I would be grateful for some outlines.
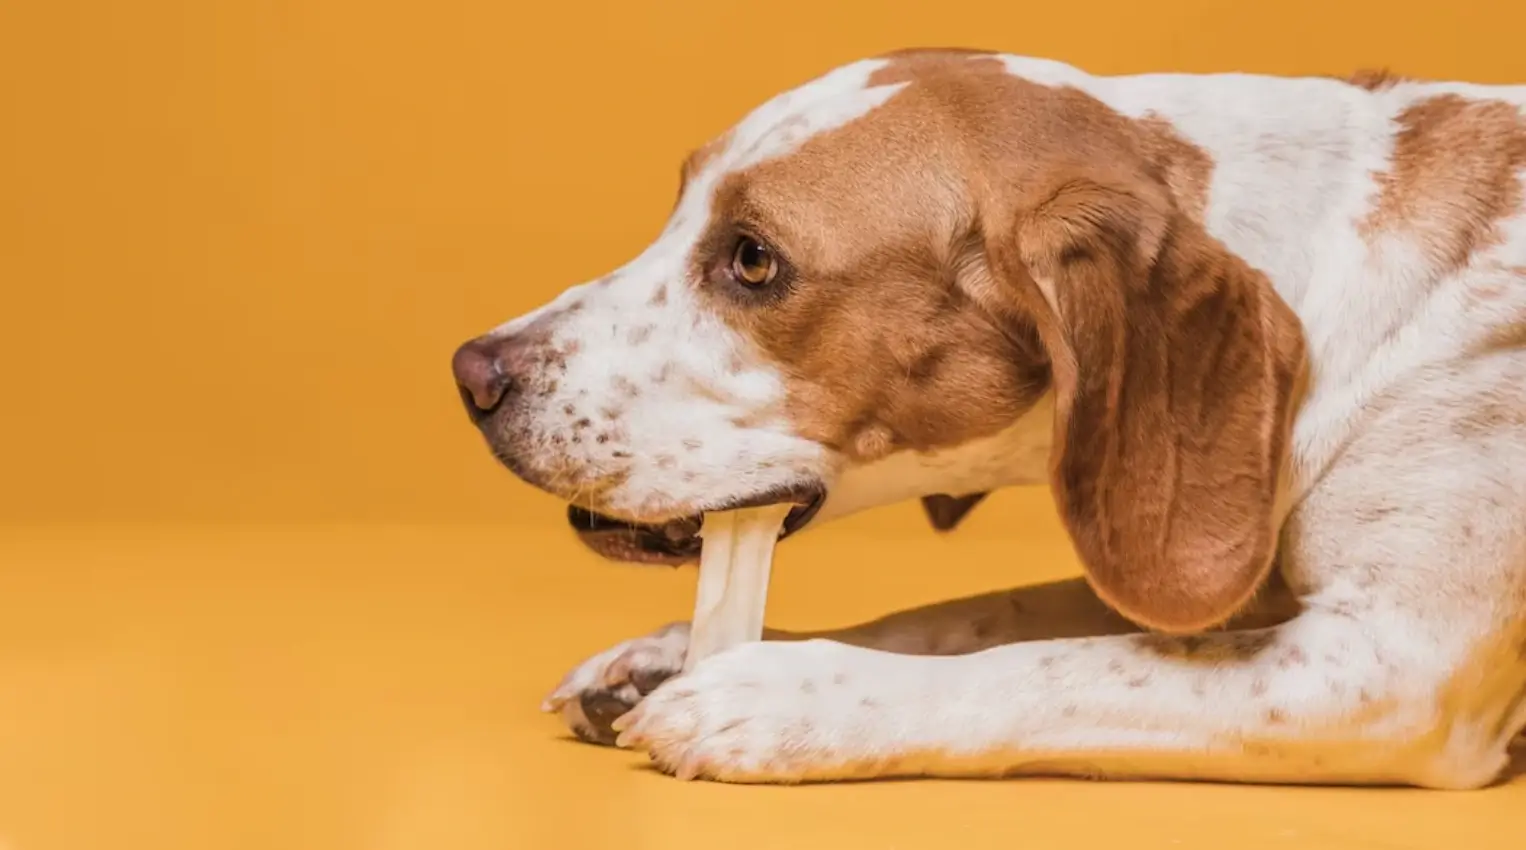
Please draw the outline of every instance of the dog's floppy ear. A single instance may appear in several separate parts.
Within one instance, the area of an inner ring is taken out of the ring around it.
[[[1274,555],[1292,411],[1303,381],[1305,356],[1300,324],[1264,278],[1178,210],[1165,186],[1150,176],[1092,167],[1058,173],[1004,222],[1006,233],[987,235],[988,260],[1002,287],[1026,304],[1053,362],[1056,414],[1051,484],[1063,519],[1093,587],[1110,606],[1142,626],[1169,632],[1195,631],[1222,623],[1248,601],[1266,577]]]

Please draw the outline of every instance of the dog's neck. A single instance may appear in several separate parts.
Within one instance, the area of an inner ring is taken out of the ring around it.
[[[874,507],[936,494],[959,496],[987,492],[1009,486],[1047,483],[1054,424],[1054,396],[1047,392],[1032,409],[999,433],[952,448],[930,452],[901,451],[874,462],[844,470],[832,486],[827,499],[812,525],[843,517]]]

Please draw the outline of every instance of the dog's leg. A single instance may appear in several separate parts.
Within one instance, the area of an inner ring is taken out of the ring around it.
[[[1472,787],[1489,782],[1504,764],[1504,752],[1473,765],[1447,761],[1448,707],[1438,703],[1438,684],[1447,680],[1427,642],[1396,619],[1378,625],[1327,612],[1310,612],[1273,629],[1180,637],[1141,635],[1019,643],[961,656],[903,656],[824,640],[746,645],[708,659],[688,675],[665,683],[616,724],[622,744],[647,750],[659,765],[680,775],[743,782],[786,782],[919,775],[950,777],[1043,774],[1277,782],[1413,784],[1440,787]]]
[[[1106,607],[1080,577],[930,604],[843,629],[809,632],[765,631],[766,641],[800,641],[823,638],[856,646],[912,655],[966,654],[1001,645],[1025,641],[1135,633],[1138,628]],[[681,669],[688,640],[688,623],[672,623],[592,656],[574,668],[546,698],[543,709],[557,714],[576,736],[591,743],[614,744],[611,723]],[[1296,611],[1296,602],[1279,579],[1271,582],[1250,608],[1232,625],[1248,629],[1288,620]]]

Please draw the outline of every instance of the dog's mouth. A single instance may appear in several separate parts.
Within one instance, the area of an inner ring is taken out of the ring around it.
[[[657,524],[630,522],[572,505],[568,509],[568,520],[584,544],[602,556],[615,561],[676,566],[698,561],[702,548],[700,533],[703,515],[698,513]],[[763,493],[750,498],[732,501],[707,509],[711,512],[777,504],[793,504],[780,532],[781,540],[804,528],[816,515],[825,500],[826,490],[819,485]]]

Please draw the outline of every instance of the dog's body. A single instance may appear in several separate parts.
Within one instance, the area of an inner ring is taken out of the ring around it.
[[[619,646],[578,668],[549,701],[585,736],[610,724],[679,775],[746,781],[1042,773],[1474,788],[1497,778],[1526,707],[1526,87],[1221,75],[1099,78],[1053,62],[977,53],[920,50],[845,66],[768,104],[691,158],[671,225],[637,262],[463,348],[455,371],[497,455],[530,482],[628,522],[663,523],[677,542],[699,511],[775,499],[812,504],[791,529],[897,500],[1049,481],[1091,586],[1044,587],[914,611],[822,640],[772,640],[724,653],[657,687],[683,657],[683,626]],[[694,550],[653,544],[656,529],[584,517],[589,541],[616,558],[684,561]],[[1056,609],[1087,620],[1089,637],[1048,627]]]

